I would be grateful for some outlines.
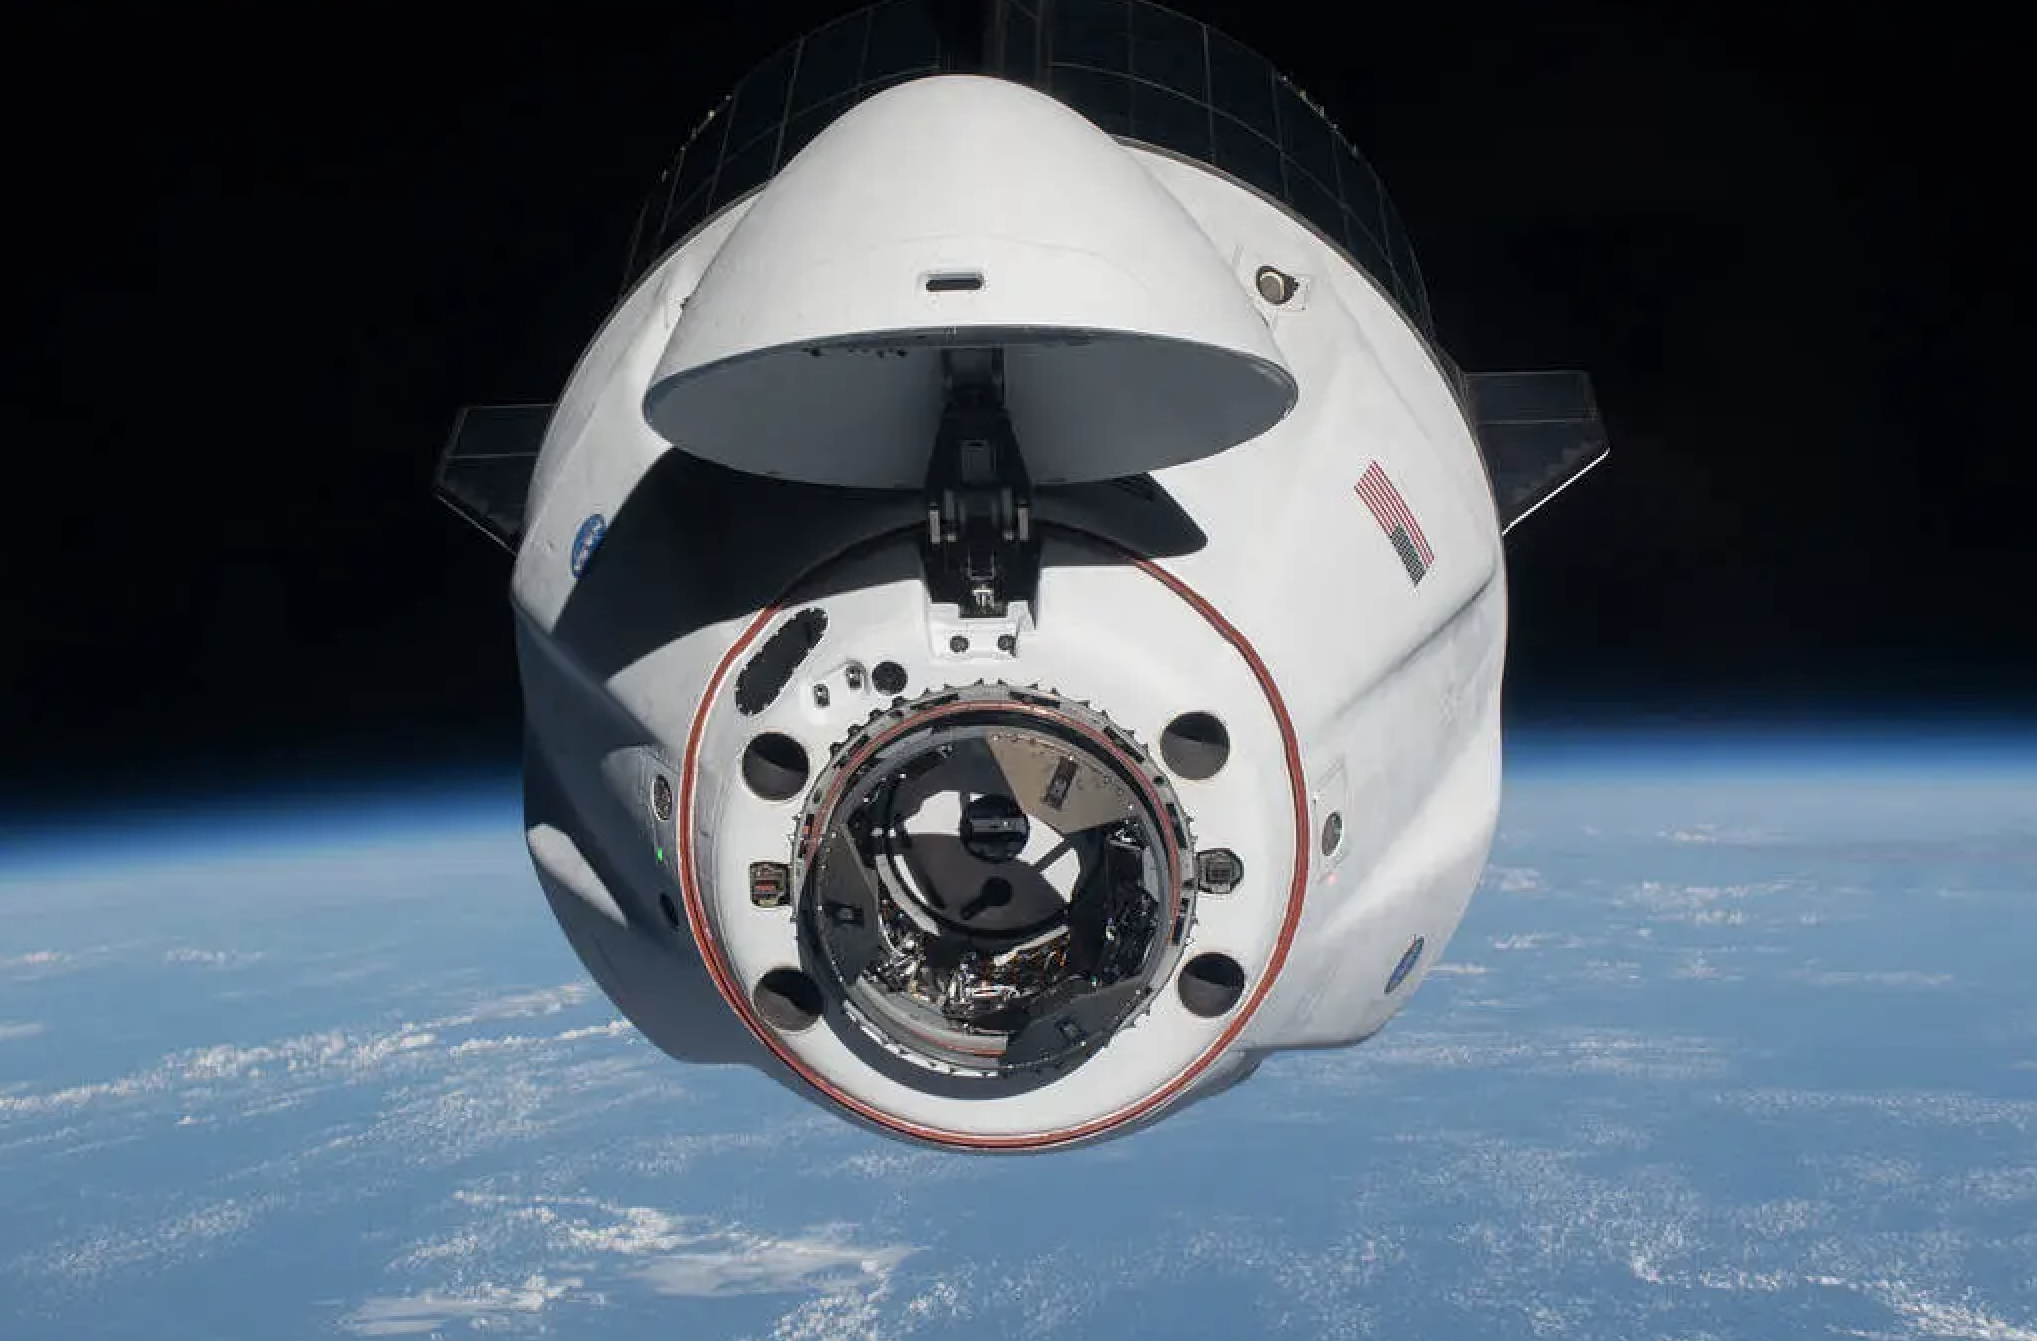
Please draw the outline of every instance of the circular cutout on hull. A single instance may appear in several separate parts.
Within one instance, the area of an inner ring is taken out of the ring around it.
[[[1196,957],[1183,968],[1176,989],[1184,1006],[1195,1015],[1205,1018],[1220,1016],[1232,1009],[1243,995],[1245,984],[1244,970],[1233,958],[1219,953],[1206,953]]]
[[[802,1031],[816,1023],[824,1010],[825,1000],[819,984],[805,972],[791,968],[778,968],[766,973],[753,988],[752,1001],[760,1016],[774,1029],[790,1033]]]
[[[756,795],[765,800],[775,802],[787,800],[799,794],[809,777],[809,763],[804,747],[791,737],[775,732],[767,732],[754,737],[743,753],[741,768],[745,782]]]
[[[1175,775],[1193,781],[1203,781],[1215,776],[1227,763],[1231,747],[1229,732],[1223,722],[1213,714],[1197,711],[1182,714],[1173,719],[1162,732],[1160,743],[1162,758]]]

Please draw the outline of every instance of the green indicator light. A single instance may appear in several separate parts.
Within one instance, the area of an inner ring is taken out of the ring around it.
[[[664,850],[661,845],[656,848],[657,859],[661,864],[665,859]]]

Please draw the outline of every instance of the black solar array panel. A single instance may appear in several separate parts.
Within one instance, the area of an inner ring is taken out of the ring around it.
[[[524,526],[526,500],[544,434],[553,409],[551,404],[469,406],[460,411],[436,472],[435,491],[453,509],[512,553],[516,550]]]
[[[1588,374],[1578,371],[1471,373],[1464,377],[1479,445],[1491,479],[1503,533],[1605,458],[1609,449]]]

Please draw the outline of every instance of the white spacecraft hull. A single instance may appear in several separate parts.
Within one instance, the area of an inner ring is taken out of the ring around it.
[[[1463,379],[1380,283],[1291,211],[1210,166],[1106,136],[1042,95],[999,80],[936,76],[878,94],[823,133],[764,190],[722,210],[646,273],[599,332],[550,415],[524,507],[512,588],[527,716],[527,836],[541,885],[589,972],[647,1038],[682,1061],[749,1063],[877,1131],[953,1149],[1040,1150],[1123,1134],[1244,1077],[1270,1052],[1362,1042],[1404,1005],[1457,928],[1490,850],[1501,792],[1500,696],[1506,629],[1503,519]],[[995,607],[942,600],[928,573],[928,497],[910,485],[941,417],[924,392],[929,361],[989,345],[1007,349],[1000,384],[1033,481],[1016,533],[1031,534],[1036,577]],[[1102,810],[1058,832],[1057,811],[1103,806],[1151,897],[1134,922],[1106,924],[1119,967],[1071,971],[1065,914],[1032,938],[927,888],[943,838],[903,829],[944,811],[929,782],[882,841],[865,811],[947,766],[962,807],[1006,790],[1015,887],[966,831],[949,864],[989,902],[1082,906],[1064,850],[1090,851]],[[821,890],[831,880],[883,916],[882,939]],[[941,135],[992,147],[974,158],[931,152]],[[799,229],[818,201],[845,211],[831,230]],[[960,970],[940,938],[970,942]],[[986,204],[990,181],[1025,188]],[[974,288],[917,282],[960,272]],[[1184,724],[1216,721],[1217,745]]]

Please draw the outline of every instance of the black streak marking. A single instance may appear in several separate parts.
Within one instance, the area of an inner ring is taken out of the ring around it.
[[[798,613],[779,628],[744,666],[737,678],[735,689],[736,706],[742,715],[751,716],[763,711],[779,696],[798,668],[821,640],[827,626],[827,616],[821,609],[809,608]]]

